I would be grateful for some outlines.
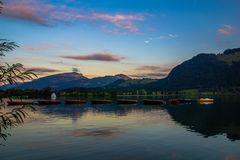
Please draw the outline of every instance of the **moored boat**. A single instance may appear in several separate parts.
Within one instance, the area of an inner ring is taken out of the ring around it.
[[[165,105],[166,103],[166,101],[162,100],[143,100],[143,104],[146,105]]]
[[[192,103],[197,102],[197,100],[189,99],[178,99],[179,103]]]
[[[201,98],[198,100],[199,104],[205,105],[212,104],[214,103],[214,99],[206,98]]]
[[[167,101],[169,102],[168,103],[173,105],[177,105],[180,104],[180,103],[178,99],[171,99]]]
[[[199,102],[200,105],[209,105],[215,103],[213,102]]]
[[[206,98],[201,98],[197,101],[202,102],[214,102],[214,99]]]
[[[7,101],[8,105],[11,106],[25,105],[31,105],[34,103],[31,101]]]
[[[112,104],[112,100],[92,100],[91,103],[94,104]]]
[[[122,100],[117,100],[117,104],[137,104],[139,102],[136,100],[128,100],[120,99]]]
[[[65,100],[65,104],[70,105],[83,104],[87,103],[86,102],[85,100]]]
[[[172,99],[168,100],[169,104],[176,105],[181,104],[185,104],[196,103],[197,101],[198,100],[188,99]]]
[[[40,105],[56,105],[62,103],[60,101],[56,100],[39,100],[38,103]]]

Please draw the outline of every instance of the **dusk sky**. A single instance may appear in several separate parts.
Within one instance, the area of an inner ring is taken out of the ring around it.
[[[3,0],[4,5],[0,19],[0,39],[7,39],[16,42],[20,47],[15,51],[8,54],[5,60],[11,63],[21,62],[27,68],[33,69],[42,76],[58,73],[67,72],[71,72],[73,68],[76,68],[87,77],[91,77],[118,74],[122,73],[130,76],[134,78],[161,78],[167,75],[172,67],[194,56],[199,53],[218,53],[222,52],[226,49],[240,47],[240,0]]]

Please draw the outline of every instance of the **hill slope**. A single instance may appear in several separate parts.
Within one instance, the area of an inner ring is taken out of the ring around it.
[[[68,73],[58,74],[44,77],[34,80],[30,82],[23,83],[23,84],[18,87],[21,89],[43,89],[48,87],[52,88],[56,88],[65,84],[69,83],[69,82],[78,80],[79,81],[85,80],[88,79],[81,74],[74,72],[70,72]]]
[[[42,89],[48,87],[53,88],[57,90],[63,90],[73,88],[101,88],[105,90],[118,91],[131,91],[144,89],[154,91],[192,89],[212,88],[233,87],[240,86],[240,47],[235,49],[229,49],[220,54],[216,54],[210,53],[211,54],[203,53],[199,54],[191,59],[186,61],[172,69],[172,70],[166,78],[160,80],[146,79],[131,79],[123,74],[112,76],[98,77],[89,79],[80,74],[74,72],[54,75],[41,78],[20,85],[20,89]],[[8,86],[4,87],[8,89]]]
[[[125,75],[121,74],[113,76],[96,77],[96,78],[89,79],[85,77],[81,74],[75,72],[71,72],[69,73],[56,74],[54,75],[48,76],[37,79],[30,82],[22,83],[18,85],[19,90],[20,89],[33,89],[40,90],[46,88],[51,88],[55,90],[63,90],[73,88],[100,88],[115,82],[116,81],[121,80],[125,81],[131,79]],[[1,89],[7,89],[16,88],[16,85],[4,85],[6,86],[1,86]]]
[[[191,59],[186,61],[172,69],[168,76],[166,78],[159,80],[148,81],[144,80],[133,80],[120,82],[114,86],[111,84],[110,88],[117,90],[139,89],[152,90],[170,90],[187,89],[208,88],[231,87],[240,86],[240,47],[235,49],[229,49],[225,51],[221,54],[203,53],[199,54]]]
[[[166,78],[159,81],[152,85],[159,88],[172,89],[179,89],[202,88],[214,88],[223,87],[240,86],[240,49],[234,49],[230,50],[226,50],[223,54],[200,54],[196,56],[191,59],[186,61],[172,69],[172,70]]]

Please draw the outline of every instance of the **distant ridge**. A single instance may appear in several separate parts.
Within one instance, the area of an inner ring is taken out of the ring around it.
[[[31,82],[27,82],[19,85],[19,89],[43,89],[49,87],[58,90],[92,88],[100,88],[104,90],[113,91],[125,91],[144,90],[159,91],[189,89],[217,88],[226,87],[240,87],[240,48],[236,48],[234,49],[228,49],[223,52],[219,54],[207,53],[202,53],[197,55],[190,59],[185,61],[181,64],[173,68],[167,77],[163,79],[133,79],[123,74],[118,74],[114,76],[110,76],[98,77],[90,79],[86,78],[81,74],[74,72],[58,74],[44,77],[34,80]],[[9,86],[2,86],[1,89],[8,89],[11,87]],[[10,86],[12,87],[17,87],[15,86]]]
[[[118,80],[130,80],[131,78],[123,74],[119,74],[114,76],[110,76],[98,77],[90,79],[84,76],[80,73],[72,72],[68,72],[70,73],[64,73],[52,75],[33,80],[34,81],[23,83],[19,83],[18,86],[14,85],[6,85],[1,87],[1,89],[9,89],[13,88],[24,89],[34,89],[39,90],[47,88],[51,88],[55,90],[62,90],[72,88],[92,88],[103,87],[112,83]]]
[[[84,77],[81,73],[72,72],[68,72],[70,73],[65,73],[52,75],[48,76],[33,80],[34,81],[24,83],[18,87],[21,89],[42,89],[50,87],[51,88],[55,88],[68,82],[74,81],[77,80],[84,80],[88,78]]]
[[[167,89],[174,89],[197,88],[215,88],[233,86],[240,86],[240,47],[235,49],[229,49],[225,51],[221,54],[200,54],[190,59],[175,67],[163,81],[166,86]],[[163,87],[159,84],[160,86]]]
[[[163,79],[150,81],[148,80],[132,80],[119,82],[114,85],[110,85],[108,89],[129,91],[130,90],[140,90],[140,89],[156,91],[189,89],[215,88],[228,87],[233,87],[240,86],[240,48],[236,48],[234,49],[226,49],[223,53],[219,54],[207,53],[203,53],[199,54],[177,66],[173,68],[167,77]]]

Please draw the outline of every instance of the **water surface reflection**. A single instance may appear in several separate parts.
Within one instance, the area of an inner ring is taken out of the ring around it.
[[[159,123],[155,121],[157,116],[161,117],[161,120],[165,116],[170,116],[171,120],[169,118],[168,122],[172,120],[177,123],[181,125],[190,131],[199,133],[205,137],[213,136],[221,134],[226,134],[227,138],[231,140],[240,140],[240,120],[239,116],[240,110],[239,103],[235,102],[237,101],[231,102],[217,101],[216,103],[208,105],[202,105],[195,103],[191,104],[179,105],[153,106],[133,105],[95,105],[55,106],[47,106],[39,110],[44,114],[58,117],[67,118],[71,118],[73,123],[80,119],[83,116],[88,113],[104,115],[115,117],[119,117],[123,116],[128,117],[128,114],[140,114],[138,115],[149,113],[154,114],[154,116],[148,118],[148,123],[154,122]]]
[[[238,100],[228,100],[220,98],[214,104],[208,105],[202,105],[196,104],[156,106],[132,105],[92,105],[88,104],[84,105],[73,105],[41,106],[37,107],[38,112],[32,115],[32,118],[28,120],[24,126],[12,130],[13,135],[6,144],[6,146],[0,149],[0,154],[6,159],[22,159],[26,160],[35,159],[78,159],[80,158],[93,160],[98,159],[181,159],[220,159],[227,160],[240,158],[240,120],[238,117],[240,110]]]

